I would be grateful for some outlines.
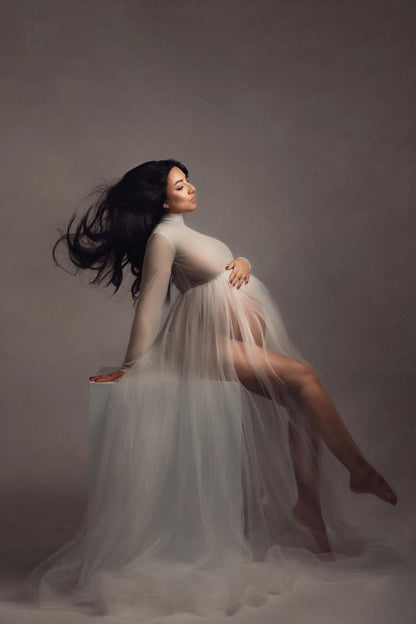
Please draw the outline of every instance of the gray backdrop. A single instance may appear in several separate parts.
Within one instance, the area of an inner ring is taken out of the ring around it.
[[[188,166],[199,197],[197,212],[186,217],[187,225],[225,240],[236,255],[249,256],[255,273],[269,287],[280,307],[292,341],[317,370],[360,446],[398,490],[401,506],[394,511],[405,529],[409,523],[414,472],[414,303],[412,258],[414,215],[413,186],[415,69],[412,42],[413,3],[401,1],[139,0],[3,1],[2,47],[3,192],[1,261],[2,275],[2,333],[1,525],[6,533],[39,543],[39,536],[56,531],[56,543],[78,520],[85,504],[88,378],[102,366],[119,365],[124,355],[133,311],[127,288],[112,299],[109,290],[90,288],[87,278],[71,277],[52,264],[51,247],[73,210],[87,208],[86,194],[96,183],[117,179],[135,165],[149,159],[178,158]]]

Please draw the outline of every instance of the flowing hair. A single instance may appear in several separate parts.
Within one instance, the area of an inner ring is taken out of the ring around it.
[[[77,216],[74,212],[68,225],[55,244],[52,252],[55,263],[60,266],[56,256],[57,247],[62,243],[66,244],[71,262],[79,269],[91,269],[96,273],[89,283],[96,284],[114,285],[114,293],[118,291],[123,280],[125,267],[130,265],[130,270],[135,278],[131,288],[132,298],[136,298],[140,288],[142,268],[146,244],[150,234],[166,213],[162,203],[166,200],[167,177],[171,169],[176,166],[188,177],[188,169],[176,159],[163,160],[146,162],[130,170],[116,184],[106,184],[95,189],[92,193],[98,193],[98,198],[90,207],[72,231]]]

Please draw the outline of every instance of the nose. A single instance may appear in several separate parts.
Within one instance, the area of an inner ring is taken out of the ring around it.
[[[192,194],[193,192],[194,194],[195,188],[192,184],[191,184],[189,182],[189,186],[188,193]]]

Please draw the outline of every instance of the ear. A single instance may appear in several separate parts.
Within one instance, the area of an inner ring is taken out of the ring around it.
[[[163,204],[163,208],[168,209],[169,209],[169,205],[165,203]]]

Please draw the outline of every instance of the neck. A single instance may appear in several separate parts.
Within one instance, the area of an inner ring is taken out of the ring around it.
[[[168,213],[162,217],[161,221],[166,222],[175,222],[179,223],[183,222],[183,214],[181,213]]]

